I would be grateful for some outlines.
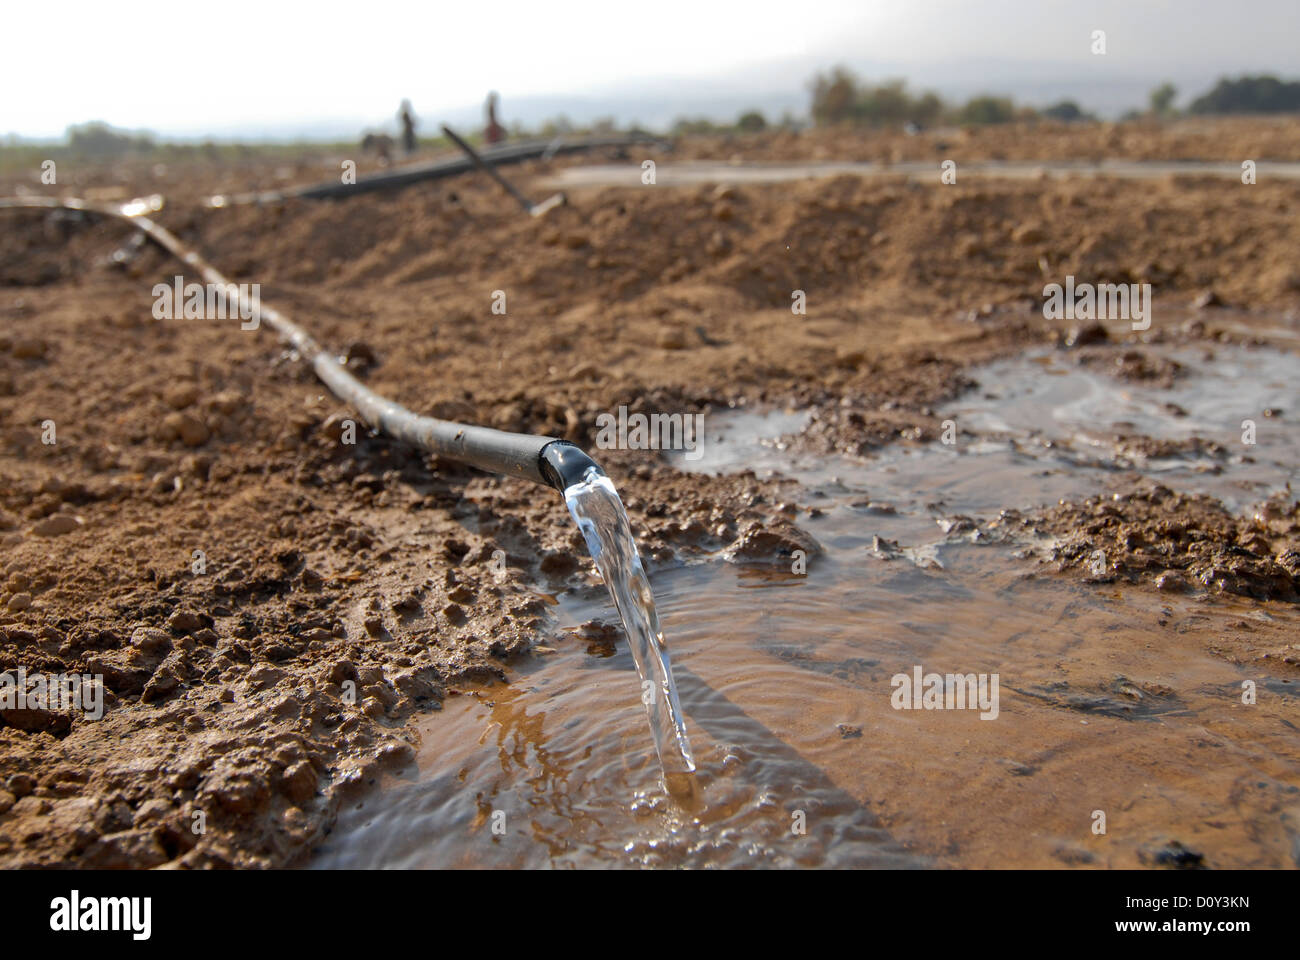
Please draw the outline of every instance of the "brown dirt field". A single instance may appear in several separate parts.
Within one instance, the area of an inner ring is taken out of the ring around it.
[[[122,225],[42,212],[3,212],[0,238],[0,667],[103,674],[112,695],[102,721],[0,711],[0,866],[278,866],[298,861],[331,825],[344,796],[413,756],[411,720],[467,678],[502,675],[553,629],[535,592],[563,590],[582,566],[582,543],[555,493],[429,459],[378,436],[337,443],[341,406],[265,331],[241,332],[237,321],[154,320],[152,286],[184,271],[152,247],[120,267],[109,257],[129,236]],[[939,428],[932,407],[967,386],[970,366],[1069,336],[1040,312],[1042,285],[1068,273],[1102,282],[1151,282],[1158,307],[1149,340],[1243,340],[1190,303],[1209,289],[1225,304],[1271,317],[1300,308],[1300,183],[1177,177],[1150,181],[937,179],[940,159],[1300,159],[1300,124],[1246,121],[934,132],[919,137],[781,133],[683,142],[666,158],[935,160],[935,184],[851,177],[751,187],[595,189],[571,195],[571,204],[533,221],[478,175],[349,200],[207,210],[205,194],[329,178],[338,158],[309,156],[286,171],[260,164],[61,168],[60,193],[166,194],[159,221],[330,346],[374,357],[363,373],[369,386],[421,413],[592,443],[598,413],[615,410],[701,410],[739,401],[801,404],[816,413],[805,443],[859,455],[882,443],[931,441]],[[1256,521],[1230,516],[1217,504],[1158,489],[1113,502],[1064,504],[1025,521],[1069,539],[1056,560],[1070,571],[1102,544],[1122,574],[1152,590],[1167,571],[1242,595],[1295,602],[1300,519],[1291,503]],[[780,490],[752,477],[688,477],[641,453],[609,451],[599,458],[623,493],[644,551],[659,565],[686,551],[723,546],[783,518]],[[512,169],[524,192],[541,197],[537,181],[570,159]],[[791,317],[791,291],[807,291],[808,316]],[[506,291],[507,315],[491,313],[493,290]],[[506,551],[507,575],[493,575],[493,550]],[[1142,340],[1120,327],[1109,335],[1140,350]],[[42,444],[43,421],[56,422],[57,443]],[[191,572],[194,550],[207,557],[202,575]]]

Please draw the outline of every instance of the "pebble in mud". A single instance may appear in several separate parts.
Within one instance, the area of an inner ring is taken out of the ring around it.
[[[167,622],[169,628],[177,632],[188,633],[199,629],[204,626],[204,622],[199,615],[190,610],[184,609],[177,609],[169,618]]]
[[[76,518],[68,514],[55,514],[40,521],[32,527],[32,532],[38,536],[47,537],[60,536],[75,531],[80,524]]]
[[[35,338],[25,338],[16,341],[12,348],[12,355],[18,359],[38,359],[45,356],[47,349],[45,341]]]
[[[890,560],[902,555],[902,549],[897,541],[873,535],[870,551],[877,559]]]
[[[1139,860],[1146,864],[1176,869],[1193,870],[1203,869],[1207,866],[1203,854],[1184,846],[1181,842],[1173,840],[1158,848],[1144,848],[1138,852]]]
[[[778,520],[766,524],[755,522],[746,527],[735,541],[725,549],[723,556],[731,562],[783,565],[788,564],[796,551],[802,551],[806,559],[821,553],[823,549],[812,536],[788,521]]]
[[[1065,341],[1067,347],[1074,348],[1107,342],[1109,340],[1109,336],[1104,326],[1099,323],[1094,322],[1077,326],[1071,329]]]
[[[670,350],[680,350],[685,348],[686,344],[685,336],[680,330],[668,329],[660,333],[658,340],[659,347]]]
[[[1166,571],[1158,576],[1155,581],[1155,585],[1158,590],[1168,592],[1185,593],[1191,589],[1191,585],[1181,573],[1174,571]]]
[[[199,398],[199,389],[197,385],[191,382],[180,382],[171,385],[164,391],[163,398],[164,402],[174,410],[182,410],[193,405]]]
[[[378,362],[374,349],[368,344],[361,341],[354,341],[347,349],[343,362],[350,368],[354,368],[364,372],[375,366]]]
[[[166,441],[180,440],[185,446],[196,447],[206,443],[210,436],[210,430],[204,422],[191,415],[175,411],[163,418],[159,428],[159,439]]]

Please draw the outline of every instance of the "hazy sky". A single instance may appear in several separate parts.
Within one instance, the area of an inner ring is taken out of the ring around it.
[[[869,77],[903,76],[943,92],[1007,92],[1029,102],[1044,102],[1062,91],[1097,109],[1140,105],[1144,85],[1167,76],[1197,94],[1223,72],[1275,72],[1293,79],[1300,71],[1300,0],[819,0],[600,0],[304,3],[125,0],[47,4],[18,0],[5,6],[0,74],[0,133],[57,137],[70,124],[99,118],[120,127],[177,135],[282,135],[357,128],[389,121],[402,97],[410,97],[427,127],[440,118],[474,118],[488,89],[502,92],[507,120],[556,107],[626,113],[618,119],[658,120],[657,113],[725,111],[749,98],[757,107],[806,109],[808,79],[814,71],[842,61]],[[1106,30],[1108,53],[1098,58],[1088,49],[1092,29]],[[145,74],[152,57],[161,76]]]

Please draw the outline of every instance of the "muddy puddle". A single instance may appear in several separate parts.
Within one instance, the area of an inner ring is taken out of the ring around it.
[[[702,554],[683,565],[651,572],[654,591],[698,768],[694,796],[666,796],[645,724],[637,675],[602,586],[595,582],[554,601],[555,639],[513,669],[511,683],[464,689],[424,723],[417,765],[346,808],[312,865],[383,867],[731,867],[1300,866],[1300,681],[1273,668],[1232,662],[1234,636],[1294,646],[1300,619],[1292,605],[1146,592],[1058,576],[1032,559],[1034,544],[982,542],[951,520],[1093,493],[1150,472],[1172,487],[1233,495],[1243,507],[1293,479],[1300,441],[1291,425],[1295,380],[1287,353],[1215,347],[1215,358],[1169,351],[1187,370],[1164,387],[1125,383],[1066,354],[1042,354],[973,372],[981,386],[942,410],[964,430],[955,445],[893,446],[864,461],[807,455],[787,439],[806,425],[807,413],[730,411],[708,418],[702,458],[678,465],[708,472],[771,471],[797,482],[798,522],[825,550],[806,563],[740,564]],[[1216,439],[1226,450],[1134,459],[1113,441],[1117,431],[1167,440]],[[969,678],[971,700],[901,698],[918,674]],[[1259,442],[1248,455],[1241,452],[1240,422],[1255,414]]]
[[[1158,364],[1161,382],[1129,382],[1112,375],[1108,367],[1120,368],[1134,353],[1113,348],[1085,355],[1045,349],[971,372],[978,386],[936,412],[952,424],[945,440],[922,445],[895,444],[864,460],[804,453],[791,441],[811,420],[808,411],[727,410],[706,418],[704,441],[691,460],[679,455],[672,459],[679,469],[714,474],[750,469],[762,475],[781,474],[797,481],[818,500],[853,494],[853,505],[877,513],[990,515],[1008,507],[1023,509],[1128,486],[1141,477],[1155,479],[1183,492],[1210,494],[1238,512],[1300,482],[1300,359],[1293,353],[1267,347],[1217,346],[1143,349],[1142,356]]]
[[[958,544],[940,549],[941,570],[836,548],[803,577],[718,563],[682,567],[655,575],[656,602],[673,650],[679,692],[699,768],[695,802],[670,800],[660,789],[658,765],[646,733],[635,671],[625,645],[573,630],[507,684],[463,692],[425,723],[417,768],[346,811],[315,861],[318,866],[713,866],[1140,866],[1186,848],[1215,866],[1292,866],[1300,854],[1300,746],[1297,683],[1229,663],[1212,653],[1247,624],[1295,637],[1296,617],[1283,609],[1267,623],[1246,609],[1179,598],[1163,603],[1114,589],[1023,576],[1006,548]],[[891,677],[926,672],[998,675],[997,710],[895,710]],[[564,600],[556,614],[567,625],[610,620],[603,593],[593,590]],[[1257,704],[1240,702],[1246,679],[1257,683]],[[1106,835],[1092,834],[1098,809],[1105,815]]]

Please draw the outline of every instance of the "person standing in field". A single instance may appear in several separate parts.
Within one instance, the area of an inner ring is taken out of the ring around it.
[[[497,93],[494,91],[489,93],[486,105],[487,121],[485,132],[485,141],[489,146],[504,141],[506,132],[497,119],[496,108],[499,97]]]
[[[403,100],[398,116],[402,127],[402,142],[404,151],[409,155],[415,152],[417,147],[417,142],[415,134],[415,120],[409,100]]]

